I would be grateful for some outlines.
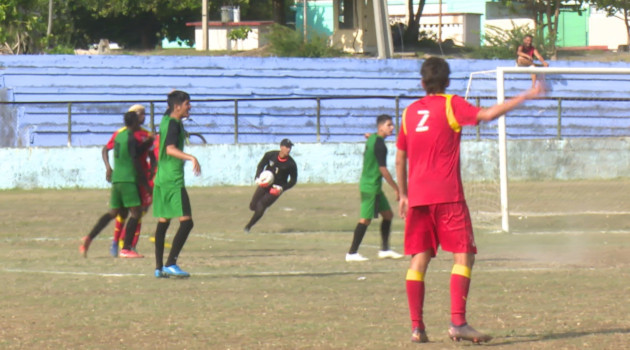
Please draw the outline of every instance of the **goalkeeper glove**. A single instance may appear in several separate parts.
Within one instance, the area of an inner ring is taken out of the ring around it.
[[[260,186],[261,187],[266,188],[270,186],[272,184],[261,182],[262,181],[258,178],[256,178],[255,181],[256,185]]]
[[[269,193],[275,196],[279,196],[283,191],[283,189],[281,186],[277,185],[273,185],[271,189],[270,188]]]

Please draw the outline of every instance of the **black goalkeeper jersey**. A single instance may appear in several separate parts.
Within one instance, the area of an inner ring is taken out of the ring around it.
[[[258,165],[256,173],[256,178],[265,170],[270,170],[274,175],[274,180],[273,184],[281,186],[284,190],[288,190],[296,184],[297,180],[297,166],[291,155],[284,159],[279,159],[279,151],[272,151],[265,153]]]

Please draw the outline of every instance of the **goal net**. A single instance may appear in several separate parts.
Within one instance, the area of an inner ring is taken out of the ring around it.
[[[468,100],[486,107],[513,97],[531,87],[533,73],[538,80],[544,80],[548,90],[545,96],[528,102],[494,122],[464,130],[462,146],[462,174],[474,226],[485,230],[534,233],[551,232],[579,233],[584,232],[630,232],[630,69],[604,68],[544,68],[498,67],[494,74],[473,77],[469,82]]]

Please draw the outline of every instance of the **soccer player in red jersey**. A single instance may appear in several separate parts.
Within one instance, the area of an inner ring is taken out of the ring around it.
[[[152,202],[152,196],[153,180],[157,163],[154,156],[154,152],[150,148],[153,141],[153,137],[150,131],[141,127],[133,133],[134,138],[142,145],[143,152],[140,156],[143,171],[148,181],[151,191],[147,192],[144,187],[140,186],[139,189],[143,207],[142,216],[146,214]],[[113,239],[110,249],[111,256],[117,257],[118,253],[119,245],[124,241],[126,232],[124,225],[126,218],[126,213],[119,213],[116,218]],[[121,128],[114,133],[106,145],[102,148],[102,154],[107,170],[106,176],[108,181],[110,181],[112,170],[109,162],[108,151],[114,149],[114,141],[119,132],[125,128]],[[138,116],[140,124],[144,124],[145,118],[145,107],[139,104],[130,107],[128,112],[135,112]],[[131,248],[135,251],[141,230],[142,222],[141,217],[138,222]]]
[[[475,125],[480,121],[490,121],[506,113],[522,103],[543,93],[544,89],[540,84],[506,102],[487,108],[474,107],[461,97],[454,95],[446,95],[445,91],[449,84],[450,67],[444,59],[433,57],[424,62],[421,69],[422,85],[427,95],[408,106],[404,112],[397,142],[396,169],[400,196],[399,207],[400,216],[406,220],[404,249],[406,255],[412,255],[406,278],[406,285],[412,329],[412,342],[428,342],[423,319],[423,305],[425,289],[424,278],[430,261],[436,254],[439,245],[443,250],[453,253],[454,261],[450,284],[451,306],[451,325],[448,331],[450,337],[455,340],[465,339],[476,343],[490,341],[492,337],[479,332],[468,325],[465,316],[467,298],[476,249],[470,215],[465,201],[460,172],[460,145],[462,125]]]

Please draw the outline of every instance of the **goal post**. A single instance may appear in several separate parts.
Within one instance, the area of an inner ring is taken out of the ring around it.
[[[506,100],[506,75],[519,74],[534,74],[538,76],[543,76],[555,74],[565,74],[570,75],[582,74],[601,75],[624,75],[630,77],[630,68],[604,68],[572,67],[496,67],[496,102],[500,104]],[[506,125],[505,114],[497,119],[498,144],[499,154],[500,200],[501,228],[503,232],[510,232],[510,224],[509,220],[510,210],[508,192],[508,157]]]

